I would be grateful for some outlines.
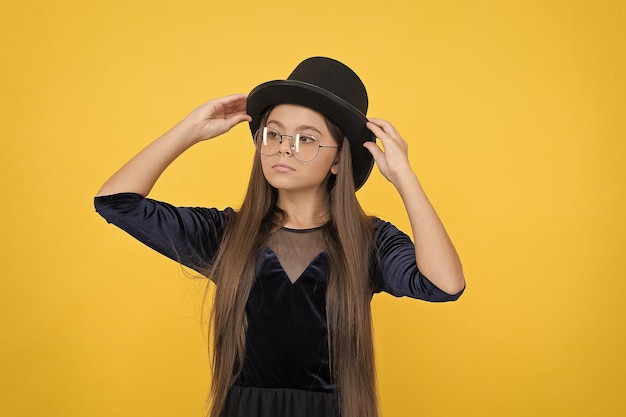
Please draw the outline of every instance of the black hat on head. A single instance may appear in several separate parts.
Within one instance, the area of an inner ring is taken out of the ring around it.
[[[250,128],[253,135],[260,127],[262,113],[270,106],[281,104],[298,104],[318,111],[340,127],[348,139],[351,147],[354,183],[357,190],[365,183],[372,169],[374,161],[369,151],[361,145],[366,141],[375,141],[375,135],[366,127],[368,102],[367,92],[363,83],[354,71],[342,63],[333,59],[324,57],[312,57],[301,62],[286,80],[269,81],[258,86],[251,91],[247,100],[247,112],[252,118]]]

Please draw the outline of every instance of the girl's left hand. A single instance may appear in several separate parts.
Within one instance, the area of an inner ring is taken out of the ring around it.
[[[370,118],[366,126],[381,140],[382,146],[382,150],[375,142],[366,141],[363,146],[366,147],[373,156],[380,171],[385,178],[394,184],[406,173],[412,173],[408,158],[408,144],[400,135],[393,125],[389,122],[384,120],[374,118]]]

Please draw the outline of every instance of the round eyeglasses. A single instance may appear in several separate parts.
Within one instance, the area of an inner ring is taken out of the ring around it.
[[[320,148],[340,148],[337,146],[321,145],[314,135],[297,133],[294,135],[289,135],[283,134],[271,127],[264,127],[257,130],[254,136],[254,140],[257,152],[265,156],[272,156],[278,153],[285,137],[289,138],[289,148],[293,156],[298,160],[302,162],[309,162],[313,160],[318,156]]]

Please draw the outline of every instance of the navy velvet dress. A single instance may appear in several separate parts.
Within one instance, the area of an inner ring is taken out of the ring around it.
[[[301,230],[282,228],[272,235],[258,255],[256,275],[246,307],[248,322],[246,338],[246,353],[242,370],[230,392],[222,413],[224,417],[238,416],[297,417],[340,416],[339,407],[329,364],[325,299],[328,276],[328,258],[324,248],[321,228]],[[225,228],[235,213],[232,209],[222,210],[192,207],[176,207],[131,193],[124,193],[95,198],[96,209],[109,223],[113,223],[158,252],[199,272],[214,260]],[[416,264],[413,244],[409,237],[389,223],[375,218],[374,237],[376,254],[371,277],[373,292],[385,291],[395,296],[405,296],[434,302],[455,301],[461,294],[450,295],[440,290],[419,272]]]

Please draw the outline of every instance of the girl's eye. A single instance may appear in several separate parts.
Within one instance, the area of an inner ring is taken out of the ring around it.
[[[281,134],[276,133],[278,132],[268,130],[267,135],[268,138],[275,139],[281,136],[279,135]]]
[[[299,139],[301,143],[306,144],[315,142],[315,140],[313,137],[302,135],[300,135]]]

